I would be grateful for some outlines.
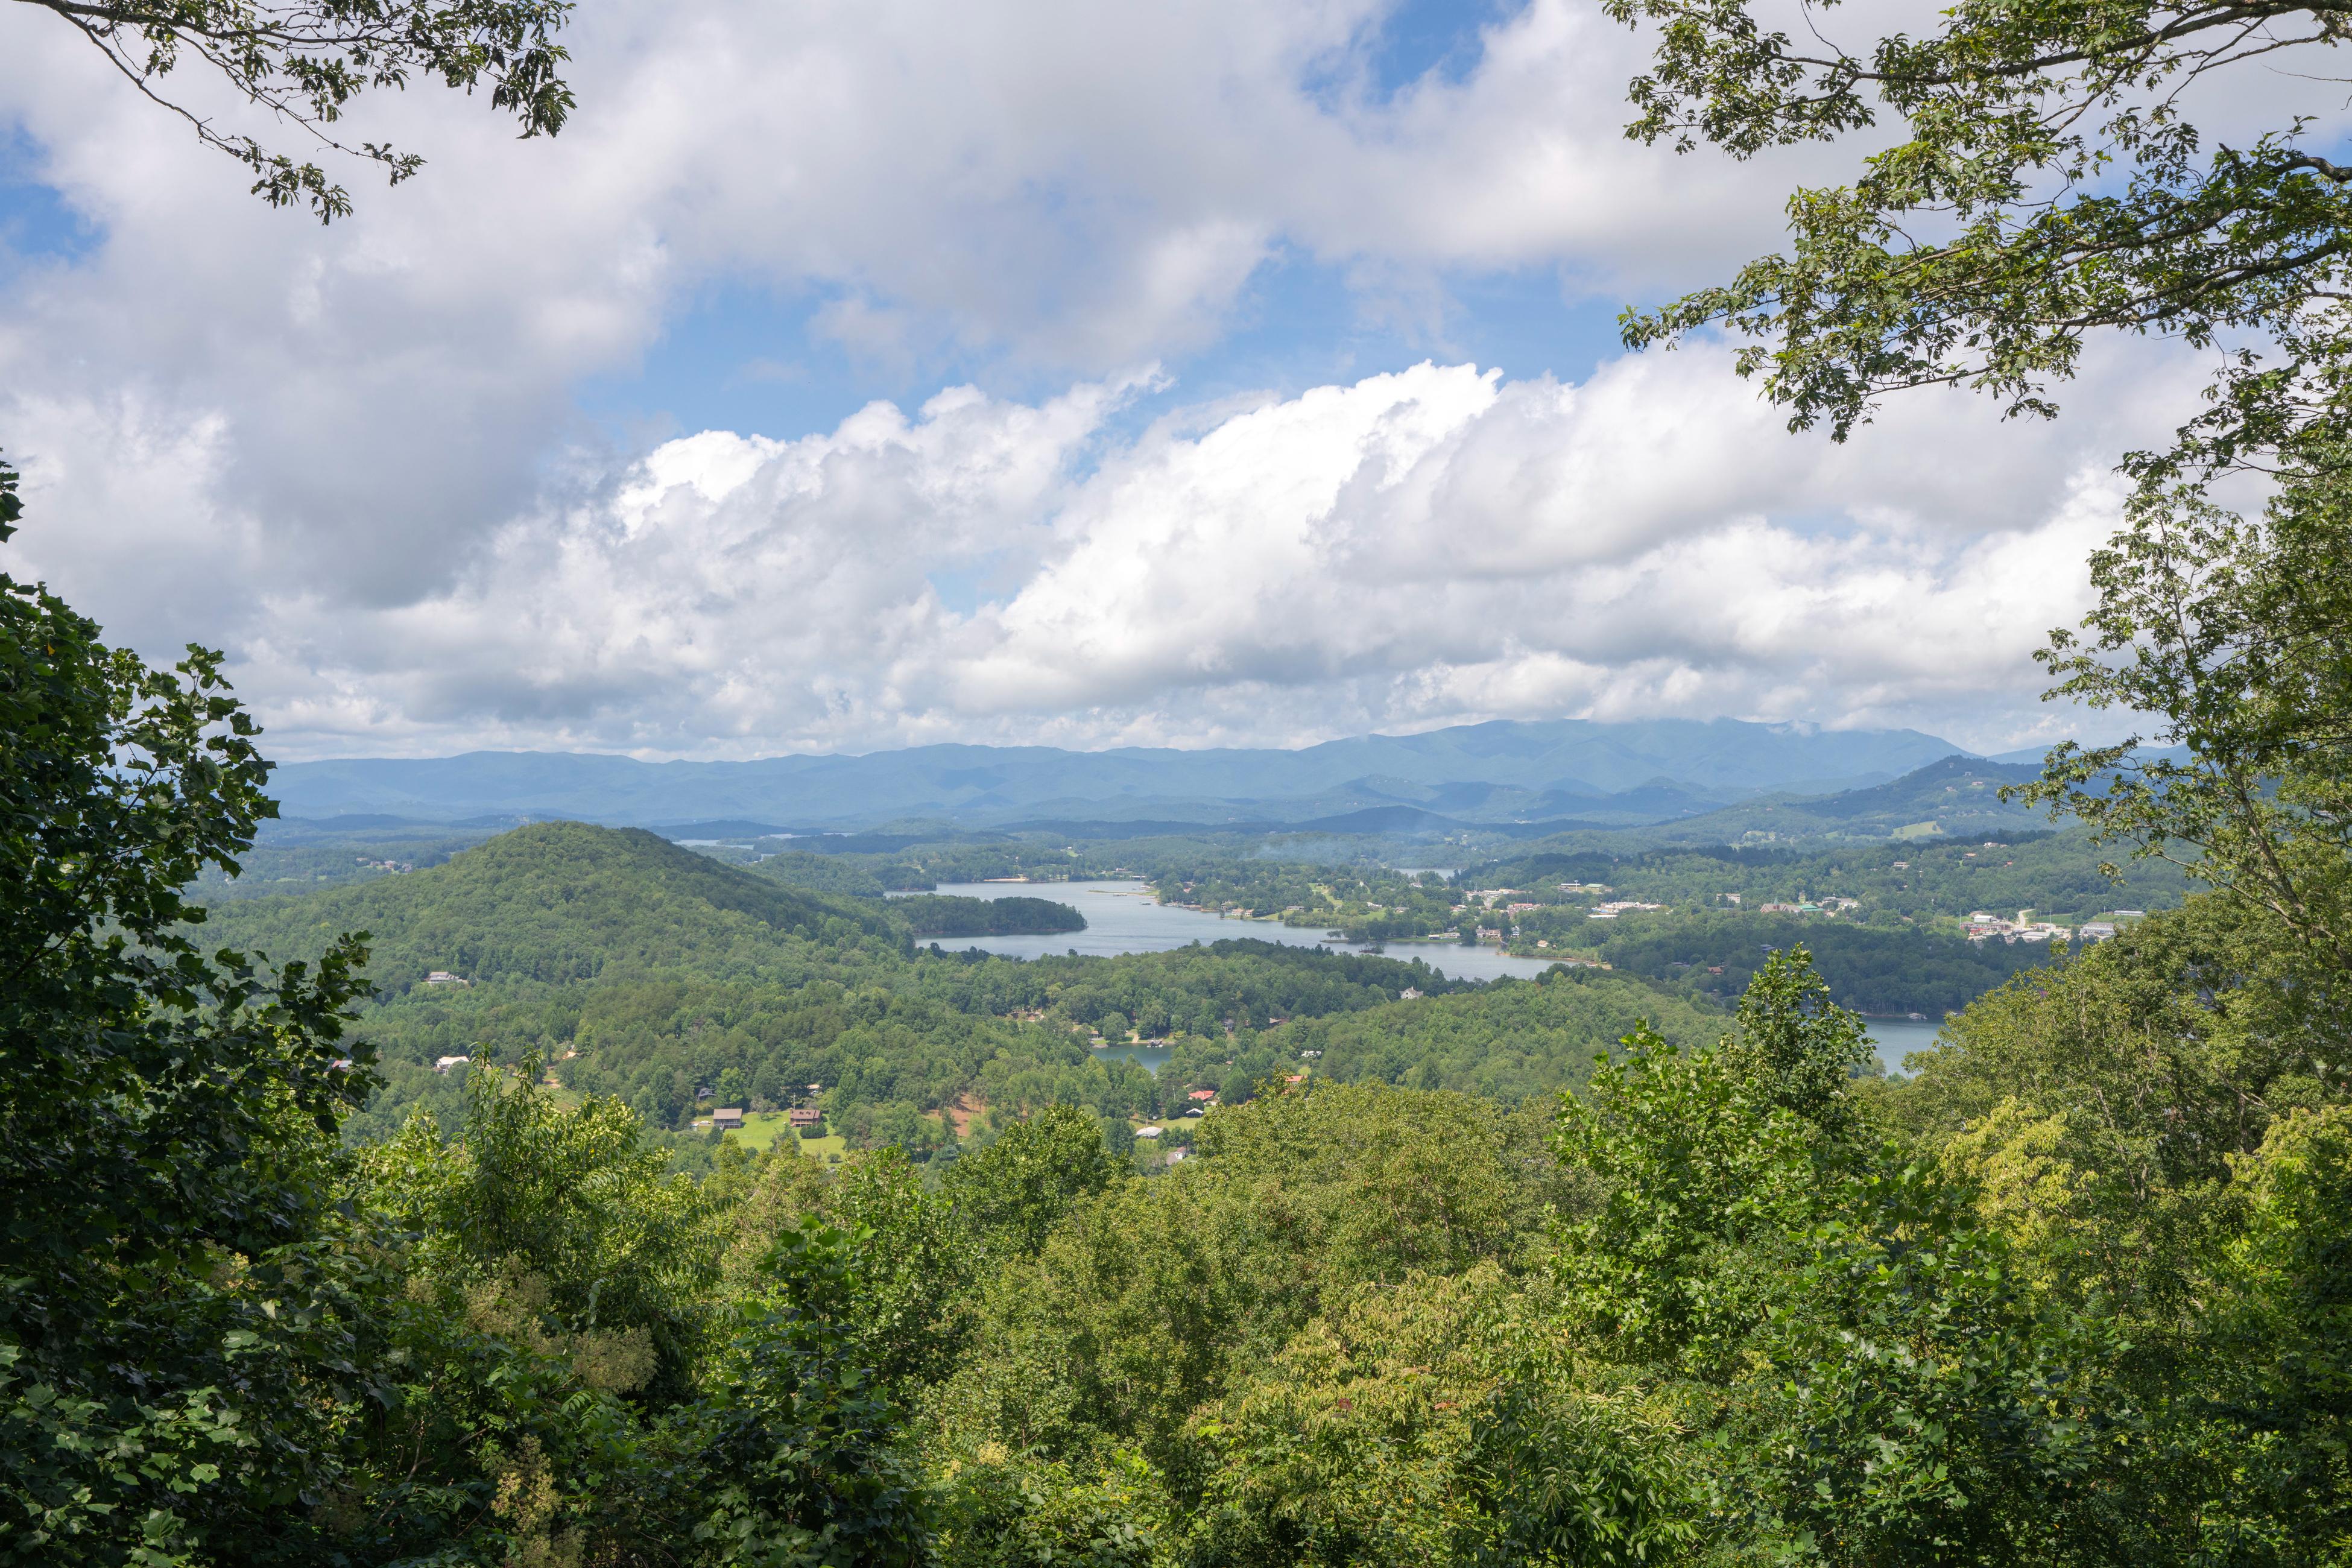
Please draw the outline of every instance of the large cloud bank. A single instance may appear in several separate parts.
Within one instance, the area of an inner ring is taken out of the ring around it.
[[[35,524],[10,552],[151,654],[193,637],[227,647],[284,755],[562,743],[718,754],[940,737],[1279,741],[1501,714],[1683,712],[1923,723],[1990,743],[2032,727],[2030,646],[2075,608],[2083,552],[2112,518],[2104,467],[2152,425],[2139,396],[2172,367],[2144,353],[2108,364],[2062,431],[1995,426],[1961,397],[1916,400],[1846,450],[1787,437],[1712,352],[1505,378],[1408,354],[1331,385],[1243,374],[1214,357],[1270,266],[1322,268],[1362,314],[1445,319],[1462,280],[1533,272],[1601,301],[1687,287],[1772,243],[1789,180],[1830,165],[1804,152],[1747,167],[1631,146],[1619,133],[1639,46],[1585,0],[1502,6],[1445,68],[1392,70],[1380,0],[1216,0],[1179,7],[888,0],[826,6],[611,0],[577,16],[578,119],[556,142],[516,143],[488,113],[425,89],[374,103],[350,131],[426,152],[427,174],[323,231],[245,198],[238,172],[115,80],[71,31],[35,6],[0,6],[0,132],[15,122],[29,172],[89,227],[82,250],[0,258],[0,444],[25,464]],[[796,439],[710,431],[662,444],[587,427],[575,397],[586,379],[625,380],[685,307],[717,285],[769,290],[803,312],[806,337],[923,389]],[[1182,377],[1276,393],[1192,407]]]
[[[1789,437],[1716,353],[1622,362],[1580,385],[1432,364],[1249,405],[1198,410],[1129,436],[1111,433],[1139,377],[1088,384],[1035,406],[950,390],[910,414],[877,404],[826,433],[787,442],[714,432],[667,443],[583,499],[530,512],[499,528],[444,590],[364,612],[314,597],[273,601],[242,673],[268,707],[320,747],[417,749],[479,740],[740,754],[941,739],[1264,742],[1475,718],[1678,713],[1936,726],[1986,745],[2020,740],[2042,634],[2082,610],[2084,555],[2115,524],[2113,480],[2052,432],[1996,426],[1925,406],[1845,447]]]

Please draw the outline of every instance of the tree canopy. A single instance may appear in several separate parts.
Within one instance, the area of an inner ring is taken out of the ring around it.
[[[2284,113],[2241,146],[2224,143],[2200,123],[2204,85],[2251,69],[2321,74],[2348,37],[2346,13],[2327,0],[1960,0],[1922,33],[1883,32],[1883,13],[1806,0],[1797,26],[1774,26],[1749,0],[1602,0],[1612,17],[1656,28],[1653,68],[1632,84],[1632,137],[1688,150],[1705,142],[1743,159],[1775,146],[1866,134],[1877,144],[1845,185],[1798,190],[1788,201],[1791,248],[1748,263],[1732,280],[1624,321],[1629,344],[1654,343],[1717,322],[1751,340],[1739,361],[1801,428],[1824,420],[1843,438],[1888,392],[1940,383],[1984,389],[2018,413],[2053,413],[2052,384],[2074,374],[2086,339],[2102,330],[2172,336],[2225,356],[2215,402],[2149,469],[2229,465],[2278,449],[2342,417],[2349,169],[2333,161],[2308,120]]]
[[[299,129],[328,151],[375,163],[395,185],[420,171],[422,156],[372,141],[346,142],[339,127],[352,101],[373,89],[402,89],[421,75],[469,95],[487,84],[491,109],[512,116],[524,138],[560,132],[575,101],[560,72],[570,55],[555,38],[573,7],[566,0],[18,0],[53,13],[83,35],[137,90],[188,122],[203,143],[237,159],[256,176],[251,191],[275,207],[302,204],[324,223],[351,213],[347,190],[315,162],[268,147],[250,134],[224,128],[167,91],[169,74],[193,58],[253,108]]]

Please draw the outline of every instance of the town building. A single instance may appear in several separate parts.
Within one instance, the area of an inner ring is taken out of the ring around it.
[[[2008,920],[1979,910],[1972,912],[1966,923],[1966,933],[1971,941],[1981,942],[1997,937],[2008,943],[2021,942],[2042,942],[2069,940],[2073,934],[2071,928],[2051,922],[2033,921],[2032,910],[2020,910],[2016,921]]]

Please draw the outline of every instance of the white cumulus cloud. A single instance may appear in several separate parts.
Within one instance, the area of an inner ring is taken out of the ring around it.
[[[515,516],[449,588],[404,605],[361,611],[299,595],[272,601],[237,669],[294,754],[521,744],[741,754],[946,739],[1261,742],[1496,717],[1677,713],[1927,726],[1985,745],[2016,733],[2036,682],[2032,648],[2084,606],[2084,556],[2116,523],[2116,484],[2075,437],[1933,409],[1873,427],[1849,446],[1788,437],[1711,350],[1612,365],[1580,385],[1431,363],[1288,397],[1196,411],[1122,434],[1120,413],[1149,374],[1087,383],[1036,405],[950,389],[911,414],[877,404],[826,433],[785,442],[714,431],[667,443],[573,500]]]

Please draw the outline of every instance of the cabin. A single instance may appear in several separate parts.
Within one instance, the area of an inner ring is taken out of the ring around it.
[[[464,986],[469,984],[467,980],[445,970],[436,970],[428,973],[423,983],[430,986],[453,985]]]
[[[744,1111],[740,1108],[714,1110],[711,1120],[714,1129],[719,1131],[741,1130],[744,1123]]]
[[[815,1131],[822,1123],[822,1115],[819,1110],[810,1107],[793,1108],[788,1113],[788,1122],[793,1131],[797,1133]]]
[[[463,1055],[450,1055],[437,1058],[434,1065],[434,1070],[437,1073],[446,1074],[455,1067],[469,1064],[470,1057]]]

